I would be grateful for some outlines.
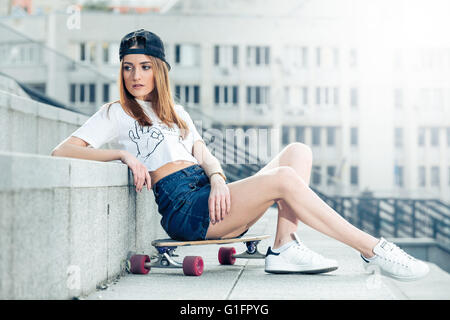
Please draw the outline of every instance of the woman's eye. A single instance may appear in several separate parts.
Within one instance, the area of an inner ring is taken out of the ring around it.
[[[124,67],[124,70],[129,71],[131,68],[132,67]]]
[[[148,70],[151,69],[151,66],[144,66],[144,68],[143,66],[144,70]]]

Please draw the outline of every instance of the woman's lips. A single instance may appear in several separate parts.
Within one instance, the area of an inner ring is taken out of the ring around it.
[[[145,86],[141,85],[133,85],[133,88],[136,89],[142,88]]]

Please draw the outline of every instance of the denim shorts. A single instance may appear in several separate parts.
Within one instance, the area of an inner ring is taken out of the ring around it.
[[[208,202],[211,189],[210,180],[203,169],[200,165],[196,164],[172,173],[161,179],[152,187],[153,191],[158,208],[158,212],[162,215],[161,224],[163,228],[172,239],[185,241],[198,240],[205,240],[210,221]]]

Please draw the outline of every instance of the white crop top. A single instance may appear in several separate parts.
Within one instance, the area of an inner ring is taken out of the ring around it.
[[[189,134],[183,141],[180,135],[180,128],[174,123],[172,129],[164,124],[155,113],[151,106],[151,102],[136,99],[151,120],[153,125],[141,127],[137,121],[126,113],[118,102],[111,104],[108,114],[106,103],[80,127],[71,135],[82,139],[88,143],[94,148],[100,148],[103,144],[110,143],[119,149],[128,151],[147,167],[148,171],[154,171],[166,163],[178,160],[186,160],[199,164],[198,160],[193,155],[193,143],[198,140],[203,140],[193,123],[191,118],[182,105],[175,105],[174,108],[178,115],[185,121],[189,128]]]

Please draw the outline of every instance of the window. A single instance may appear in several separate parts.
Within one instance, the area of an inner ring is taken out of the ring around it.
[[[333,66],[336,68],[340,67],[339,66],[339,52],[338,48],[334,48],[332,49],[333,53]]]
[[[321,103],[321,91],[320,87],[316,87],[316,105],[320,105]]]
[[[301,126],[296,126],[296,141],[299,142],[304,142],[305,140],[305,136],[304,138],[305,132],[305,128]]]
[[[85,43],[80,43],[80,61],[85,61],[86,59],[86,47]]]
[[[358,146],[358,127],[354,127],[350,128],[350,145],[353,146]]]
[[[250,66],[269,65],[270,63],[270,48],[268,47],[254,46],[248,46],[247,49],[247,65]]]
[[[219,48],[220,50],[219,46],[215,45],[217,46],[214,46],[214,65],[219,65]]]
[[[175,64],[186,67],[199,66],[200,64],[200,47],[199,45],[191,44],[176,44],[175,47]]]
[[[447,146],[450,147],[450,128],[449,126],[446,130],[447,140]]]
[[[321,166],[313,166],[312,177],[312,184],[315,185],[320,185],[321,183]]]
[[[119,57],[118,59],[119,53],[119,48],[120,44],[115,42],[111,42],[110,44],[109,42],[109,52],[108,54],[109,58],[108,63],[112,65],[118,65],[120,62]],[[166,54],[167,56],[167,51]]]
[[[103,102],[108,102],[110,99],[110,95],[109,91],[110,89],[110,85],[108,83],[104,83],[106,84],[103,84]]]
[[[200,102],[200,87],[197,85],[187,85],[183,86],[179,85],[175,85],[175,96],[178,100],[179,98],[180,103],[191,104],[199,104]]]
[[[302,103],[304,106],[308,105],[308,88],[306,87],[302,87],[301,91],[302,93]],[[450,144],[450,136],[449,137],[449,146]],[[450,132],[450,129],[449,127],[449,131]],[[450,133],[449,133],[449,136],[450,134]]]
[[[350,169],[350,184],[356,186],[359,184],[358,178],[358,167],[356,166],[351,166]]]
[[[398,148],[402,148],[403,146],[403,128],[395,128],[394,139],[395,147]]]
[[[327,145],[329,146],[333,146],[335,145],[335,141],[336,129],[335,127],[327,127]]]
[[[282,129],[282,144],[285,145],[289,144],[290,138],[290,127],[288,126],[283,126]]]
[[[79,102],[85,102],[85,86],[84,84],[80,84],[80,89]]]
[[[302,56],[301,54],[302,63],[302,67],[305,68],[307,67],[308,63],[308,49],[307,47],[303,47],[301,48]]]
[[[214,100],[216,105],[229,106],[238,104],[238,86],[215,86],[214,89]]]
[[[439,128],[431,128],[430,130],[431,146],[439,146]]]
[[[102,47],[103,59],[102,59],[105,64],[109,63],[109,44],[105,42],[102,45]]]
[[[220,45],[216,45],[215,47],[214,45],[214,65],[223,67],[236,66],[238,65],[238,46],[224,45],[218,46]]]
[[[286,86],[284,88],[283,100],[284,100],[283,102],[285,106],[289,106],[291,104],[290,97],[290,87]]]
[[[432,166],[431,169],[431,186],[434,187],[439,187],[440,185],[440,171],[438,166]]]
[[[321,49],[322,48],[318,47],[316,49],[316,66],[319,67],[321,66]]]
[[[267,86],[248,86],[247,89],[247,103],[250,104],[269,104],[269,93],[270,88]]]
[[[399,187],[403,187],[403,177],[404,179],[403,170],[404,172],[403,166],[397,166],[397,164],[394,168],[394,177],[395,181],[394,182],[395,186]]]
[[[320,138],[321,128],[319,127],[312,127],[312,145],[315,146],[320,146],[320,144],[321,136]]]
[[[70,102],[72,102],[72,103],[76,102],[76,84],[70,84]]]
[[[69,89],[69,98],[71,103],[77,103],[75,102],[84,103],[94,103],[97,101],[96,98],[96,84],[94,83],[85,84],[81,83],[82,84],[71,83]]]
[[[316,105],[321,105],[321,104],[330,106],[331,105],[338,105],[339,101],[339,95],[338,88],[326,87],[316,87],[315,93]]]
[[[351,88],[350,91],[350,106],[353,107],[357,107],[358,105],[358,92],[357,88]]]
[[[79,45],[80,61],[88,61],[88,58],[90,63],[95,63],[96,61],[96,43],[94,42],[89,42],[87,43],[80,43]]]
[[[425,135],[426,133],[425,128],[418,128],[418,146],[422,146],[421,147],[425,146]]]
[[[339,88],[335,87],[333,89],[333,97],[334,105],[337,106],[339,105]]]
[[[328,186],[335,185],[335,183],[333,179],[335,176],[336,171],[336,167],[334,166],[327,166],[327,184]]]
[[[96,99],[96,88],[95,83],[90,83],[89,86],[89,102],[91,103],[95,103]]]
[[[418,181],[419,187],[425,187],[426,185],[426,170],[425,166],[420,166],[418,169]]]
[[[323,88],[324,98],[324,104],[327,105],[329,104],[329,95],[330,91],[328,87],[324,87],[326,88]]]
[[[400,109],[403,107],[403,90],[398,88],[396,89],[394,89],[394,106],[395,108]]]
[[[353,68],[357,66],[357,53],[356,49],[350,49],[349,56],[349,65],[352,69]]]
[[[96,61],[96,43],[92,42],[89,42],[88,46],[89,48],[89,58],[91,63],[95,63]]]
[[[359,184],[358,178],[358,167],[356,166],[351,166],[350,169],[350,184],[356,186]]]

